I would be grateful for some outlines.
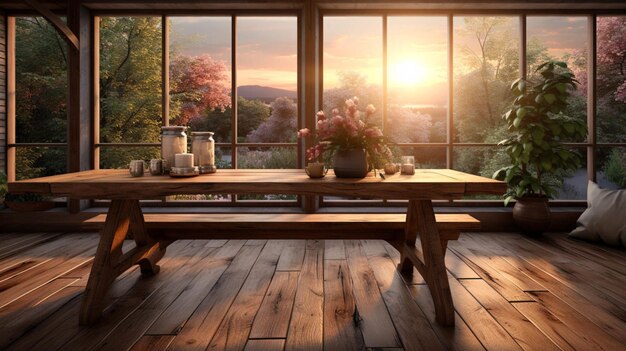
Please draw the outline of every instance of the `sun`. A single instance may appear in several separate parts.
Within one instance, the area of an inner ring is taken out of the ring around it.
[[[414,59],[407,59],[391,64],[390,75],[391,84],[404,85],[416,85],[422,83],[427,79],[428,71],[424,64]]]

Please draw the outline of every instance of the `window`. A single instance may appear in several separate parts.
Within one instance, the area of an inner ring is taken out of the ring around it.
[[[64,173],[67,169],[67,98],[68,92],[67,59],[67,46],[48,22],[40,17],[16,17],[15,22],[15,76],[16,86],[15,145],[8,145],[16,149],[15,167],[17,180]]]
[[[626,146],[626,138],[626,16],[602,16],[596,18],[596,35],[597,41],[596,62],[596,88],[597,100],[596,105],[597,121],[597,142],[601,143],[603,147],[597,149],[596,164],[598,182],[602,186],[612,188],[626,188]]]
[[[565,62],[574,73],[580,83],[570,96],[566,113],[569,117],[583,121],[587,121],[587,56],[589,43],[587,39],[588,25],[587,17],[543,16],[528,16],[527,21],[527,53],[526,58],[529,78],[533,79],[536,75],[535,71],[537,66],[547,60],[557,60]],[[558,199],[586,199],[587,179],[586,148],[573,148],[584,158],[579,170],[566,172],[564,182],[557,195]],[[567,140],[571,143],[583,143],[587,140]]]
[[[299,124],[299,113],[297,97],[298,73],[298,59],[297,16],[242,17],[234,16],[154,17],[143,16],[139,17],[100,17],[100,139],[96,144],[101,168],[125,168],[131,159],[147,160],[159,157],[159,141],[160,127],[165,124],[188,126],[189,151],[192,131],[215,131],[216,161],[218,168],[296,168],[298,164],[296,134]],[[229,196],[203,194],[170,197],[166,200],[236,200]],[[296,200],[295,196],[274,195],[260,196],[240,196],[246,200]],[[164,35],[163,22],[168,33],[169,45],[163,49]],[[170,80],[166,91],[161,90],[164,73]],[[163,67],[162,55],[168,55],[169,67]]]
[[[160,17],[101,17],[100,22],[100,50],[99,65],[100,85],[99,91],[100,101],[100,140],[95,140],[99,152],[101,168],[127,168],[130,160],[137,159],[148,161],[152,158],[159,158],[160,152],[159,143],[160,127],[162,123],[161,74],[162,57],[161,40],[162,33]]]
[[[96,64],[99,85],[93,154],[100,168],[125,168],[130,160],[159,158],[159,137],[161,125],[187,125],[190,131],[214,131],[218,168],[294,168],[304,164],[295,134],[308,114],[299,98],[315,96],[317,107],[329,113],[333,108],[342,108],[345,100],[357,95],[362,110],[369,103],[377,108],[374,120],[394,144],[394,156],[413,155],[421,168],[452,168],[489,177],[509,159],[496,144],[507,135],[501,115],[511,103],[510,84],[524,73],[532,80],[536,66],[547,59],[565,60],[581,82],[571,96],[569,115],[597,127],[587,139],[566,141],[585,158],[580,170],[569,172],[557,198],[564,200],[584,200],[588,174],[594,174],[602,187],[625,188],[626,182],[626,79],[624,57],[626,50],[626,16],[622,13],[596,15],[570,11],[527,14],[510,10],[481,14],[474,11],[445,13],[412,11],[405,12],[332,10],[322,7],[318,61],[321,84],[304,92],[299,91],[305,58],[300,53],[309,41],[315,39],[292,10],[248,13],[231,12],[207,13],[196,16],[139,15],[94,17],[99,29]],[[18,179],[62,173],[67,171],[67,45],[47,22],[39,17],[10,17],[15,26],[15,65],[15,115],[7,118],[16,128],[8,147],[9,167],[14,167]],[[218,205],[263,200],[288,200],[297,205],[296,197],[276,194],[235,197],[204,195],[167,198],[167,200],[214,200]],[[384,205],[378,200],[360,201],[364,204]]]

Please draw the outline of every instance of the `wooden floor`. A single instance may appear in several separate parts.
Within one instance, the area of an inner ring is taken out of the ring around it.
[[[97,241],[97,234],[86,234],[0,234],[0,349],[17,350],[203,350],[281,350],[302,349],[349,350],[366,348],[397,350],[626,350],[626,251],[569,240],[563,235],[550,235],[538,240],[505,233],[463,234],[458,242],[450,242],[446,258],[452,292],[456,308],[456,328],[443,328],[435,324],[433,306],[427,287],[417,273],[407,282],[394,271],[399,258],[395,250],[382,241],[180,241],[171,245],[161,264],[161,273],[144,279],[135,268],[117,280],[111,293],[103,320],[94,327],[79,327],[77,314]]]

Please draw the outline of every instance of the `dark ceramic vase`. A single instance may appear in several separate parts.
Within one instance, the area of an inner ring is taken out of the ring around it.
[[[366,153],[364,149],[349,149],[347,150],[340,150],[335,153],[333,161],[335,176],[341,178],[364,178],[368,172],[368,167]]]
[[[547,197],[532,197],[526,196],[516,200],[516,203],[512,210],[513,217],[517,225],[525,234],[538,235],[546,231],[550,224],[550,211]]]

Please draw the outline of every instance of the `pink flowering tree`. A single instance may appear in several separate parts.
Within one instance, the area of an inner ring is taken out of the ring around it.
[[[274,142],[294,142],[294,132],[297,128],[297,106],[294,101],[286,97],[279,97],[272,102],[270,106],[271,112],[270,116],[255,129],[250,132],[246,138],[247,142],[255,143]]]
[[[209,55],[204,55],[192,57],[184,55],[177,55],[170,65],[170,74],[171,118],[172,124],[187,125],[191,120],[200,118],[209,112],[217,109],[224,111],[231,103],[229,82],[225,63],[213,60]]]

